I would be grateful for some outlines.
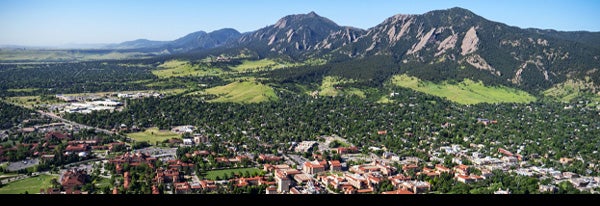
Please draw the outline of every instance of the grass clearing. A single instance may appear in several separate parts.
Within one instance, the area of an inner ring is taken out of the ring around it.
[[[26,190],[30,194],[38,194],[42,188],[43,189],[48,188],[52,186],[51,181],[54,178],[60,178],[56,175],[49,175],[43,174],[35,177],[31,177],[13,182],[10,183],[0,188],[0,194],[23,194]]]
[[[209,101],[211,102],[225,102],[248,103],[257,103],[267,101],[274,101],[279,100],[273,88],[269,86],[260,83],[255,80],[251,80],[249,81],[235,81],[227,85],[215,87],[206,90],[206,94],[213,94],[219,97],[215,99]]]
[[[322,81],[322,83],[319,89],[319,95],[322,96],[330,96],[349,95],[353,95],[357,96],[361,98],[365,98],[366,96],[365,92],[359,89],[350,87],[346,88],[339,85],[353,83],[356,81],[354,80],[348,79],[344,79],[340,77],[330,76],[326,76]]]
[[[100,181],[98,181],[94,182],[95,186],[98,188],[102,188],[107,186],[111,186],[112,185],[111,182],[110,178],[100,178]]]
[[[412,89],[417,91],[444,98],[462,104],[495,103],[504,103],[508,102],[521,103],[526,103],[536,101],[535,97],[526,92],[519,90],[502,86],[498,87],[492,87],[486,86],[481,82],[475,82],[469,79],[466,79],[457,84],[451,84],[447,83],[437,84],[430,82],[421,80],[415,77],[411,77],[405,74],[392,77],[392,83],[395,85]]]
[[[54,104],[62,102],[60,101],[55,99],[47,100],[42,101],[41,96],[21,96],[17,97],[8,97],[6,101],[6,102],[25,107],[31,109],[33,109],[34,106],[44,104]]]
[[[390,100],[387,96],[383,96],[375,103],[383,103],[381,104],[393,103],[393,100]]]
[[[217,178],[217,176],[222,179],[225,175],[226,173],[227,175],[227,176],[231,177],[231,172],[233,172],[235,174],[243,174],[247,171],[248,171],[250,175],[259,173],[262,171],[256,168],[237,168],[235,169],[213,170],[207,172],[205,178],[211,180],[216,180]]]
[[[5,91],[12,92],[27,92],[25,93],[33,92],[39,89],[40,88],[24,88],[22,89],[8,89]]]
[[[171,60],[164,63],[158,66],[161,70],[153,70],[152,73],[160,78],[165,78],[187,76],[196,76],[215,75],[219,75],[225,73],[221,69],[215,68],[210,68],[204,67],[197,65],[193,65],[188,61],[175,60]]]
[[[273,69],[275,69],[285,67],[279,63],[274,61],[275,60],[267,59],[263,59],[259,60],[243,60],[241,64],[234,67],[231,67],[232,70],[240,72],[252,72],[264,70],[268,68]]]
[[[142,132],[132,133],[127,134],[127,136],[139,142],[144,141],[148,142],[148,143],[153,145],[157,142],[156,141],[160,142],[173,138],[181,138],[181,135],[177,134],[168,130],[160,130],[156,127],[152,127],[154,128],[149,128]]]
[[[551,88],[544,91],[543,95],[557,98],[559,100],[565,102],[569,102],[574,99],[582,95],[597,96],[596,99],[600,99],[600,95],[593,95],[591,92],[587,92],[588,88],[594,88],[593,82],[586,82],[582,80],[574,80],[570,79],[562,83],[555,85]]]
[[[269,70],[282,69],[288,67],[295,67],[305,65],[321,65],[326,63],[326,60],[322,59],[310,59],[303,62],[297,63],[286,62],[282,60],[264,59],[259,60],[243,60],[241,64],[230,68],[233,70],[239,72],[256,72],[260,71]]]

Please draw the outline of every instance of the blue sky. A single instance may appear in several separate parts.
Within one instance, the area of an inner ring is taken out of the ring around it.
[[[365,29],[375,26],[390,16],[397,14],[421,14],[429,11],[454,7],[466,8],[487,19],[524,28],[532,28],[553,29],[565,31],[585,30],[590,31],[600,31],[600,1],[594,0],[414,0],[220,0],[213,1],[197,0],[21,0],[0,0],[0,45],[53,46],[76,43],[115,43],[142,38],[154,40],[173,40],[189,33],[201,30],[208,32],[222,28],[234,28],[241,32],[253,31],[272,24],[282,17],[291,14],[307,13],[311,11],[328,18],[343,26],[352,26]]]

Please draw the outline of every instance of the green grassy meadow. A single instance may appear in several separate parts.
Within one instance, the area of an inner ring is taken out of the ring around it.
[[[225,175],[226,173],[229,177],[231,174],[232,171],[235,174],[244,174],[247,170],[252,176],[252,174],[261,172],[262,171],[256,168],[237,168],[235,169],[213,170],[207,172],[205,178],[211,180],[216,180],[217,178],[216,179],[217,176],[221,178],[223,178]]]
[[[196,65],[192,65],[189,61],[173,60],[163,63],[157,67],[162,69],[158,70],[153,70],[152,73],[160,78],[165,78],[187,76],[196,76],[213,75],[217,75],[225,73],[221,69],[215,68],[207,68]]]
[[[141,142],[141,141],[145,141],[151,144],[155,144],[157,140],[159,142],[173,138],[181,138],[181,135],[175,133],[167,130],[159,130],[158,128],[154,127],[152,128],[146,129],[146,130],[142,132],[130,133],[126,135],[131,138],[132,138],[136,141]]]
[[[452,101],[462,104],[495,103],[507,103],[511,102],[516,103],[526,103],[536,101],[536,98],[526,92],[520,90],[504,87],[492,87],[486,86],[482,83],[466,79],[457,84],[451,84],[447,83],[437,84],[426,81],[421,81],[420,79],[403,74],[392,77],[392,84],[436,96],[445,98]]]
[[[356,81],[349,79],[344,79],[340,77],[331,76],[327,76],[323,78],[321,86],[319,88],[319,95],[322,96],[329,96],[348,95],[352,95],[357,96],[363,98],[367,97],[366,96],[365,92],[359,89],[355,88],[348,88],[344,87],[340,89],[336,88],[337,86],[349,83],[353,83]]]
[[[58,179],[58,176],[54,175],[47,175],[43,174],[38,176],[24,179],[9,183],[0,188],[0,194],[23,194],[26,190],[30,194],[35,194],[39,193],[41,188],[48,188],[52,186],[51,181],[54,177]]]
[[[235,81],[227,85],[211,88],[206,90],[206,94],[213,94],[219,97],[215,99],[209,101],[211,102],[225,102],[248,103],[257,103],[266,101],[279,100],[275,93],[274,89],[268,86],[255,81],[254,79],[249,81]]]

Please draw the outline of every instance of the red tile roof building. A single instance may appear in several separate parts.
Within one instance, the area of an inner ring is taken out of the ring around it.
[[[305,173],[311,174],[315,174],[326,171],[325,170],[325,166],[316,161],[310,162],[308,161],[303,164],[303,168],[302,168]]]
[[[65,190],[70,189],[70,190],[74,190],[77,188],[79,188],[85,184],[88,178],[87,172],[83,170],[72,169],[74,170],[69,170],[63,174],[63,176],[61,180],[61,184]]]
[[[120,156],[116,157],[110,160],[110,163],[115,164],[118,173],[121,173],[122,167],[123,164],[127,164],[130,166],[138,166],[142,164],[145,164],[152,168],[154,167],[154,163],[156,160],[156,158],[149,157],[147,154],[140,153],[132,154],[128,152]]]
[[[337,160],[331,160],[333,161],[329,161],[330,169],[330,171],[342,171],[342,167],[340,162]]]
[[[408,190],[404,189],[398,189],[398,190],[383,192],[380,194],[414,194],[414,193]]]
[[[351,146],[353,147],[341,147],[337,148],[337,153],[341,155],[344,154],[358,153],[359,151],[357,147],[355,146]]]

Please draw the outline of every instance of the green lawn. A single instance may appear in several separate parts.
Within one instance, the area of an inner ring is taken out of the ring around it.
[[[227,85],[211,88],[206,90],[206,93],[215,95],[220,96],[216,99],[210,101],[212,102],[225,102],[248,103],[257,103],[266,101],[279,100],[275,93],[274,89],[268,86],[255,81],[254,79],[249,81],[235,81]]]
[[[41,188],[47,188],[51,187],[51,178],[60,178],[56,175],[47,175],[43,174],[36,177],[32,177],[20,180],[7,184],[0,188],[0,194],[23,194],[26,190],[30,194],[35,194],[39,193]]]
[[[536,101],[536,98],[526,92],[519,90],[502,86],[496,87],[485,86],[482,82],[475,82],[469,79],[466,79],[457,84],[453,84],[445,83],[437,84],[430,82],[421,80],[415,77],[411,77],[404,74],[402,75],[397,75],[392,78],[392,83],[398,86],[409,88],[421,92],[445,98],[449,100],[462,104],[494,103],[514,102],[515,103],[526,103]]]
[[[110,186],[112,185],[110,179],[108,178],[99,178],[102,180],[95,182],[96,187],[98,188],[102,188],[106,186]]]
[[[235,174],[244,174],[247,170],[252,176],[252,174],[261,172],[262,171],[256,168],[238,168],[236,169],[232,169],[216,170],[208,171],[206,174],[205,178],[211,180],[216,180],[217,178],[216,179],[217,176],[221,178],[222,179],[225,175],[226,173],[229,177],[230,176],[232,171]]]
[[[158,128],[154,127],[152,128],[146,129],[146,130],[142,132],[132,133],[127,134],[128,137],[132,138],[136,141],[145,141],[151,144],[155,144],[157,140],[158,141],[160,142],[173,138],[181,138],[181,135],[175,133],[167,130],[159,130]]]
[[[220,69],[216,68],[209,68],[196,65],[192,65],[189,61],[172,60],[164,63],[158,66],[161,70],[153,70],[152,73],[160,78],[180,77],[181,76],[216,75],[225,73]]]

